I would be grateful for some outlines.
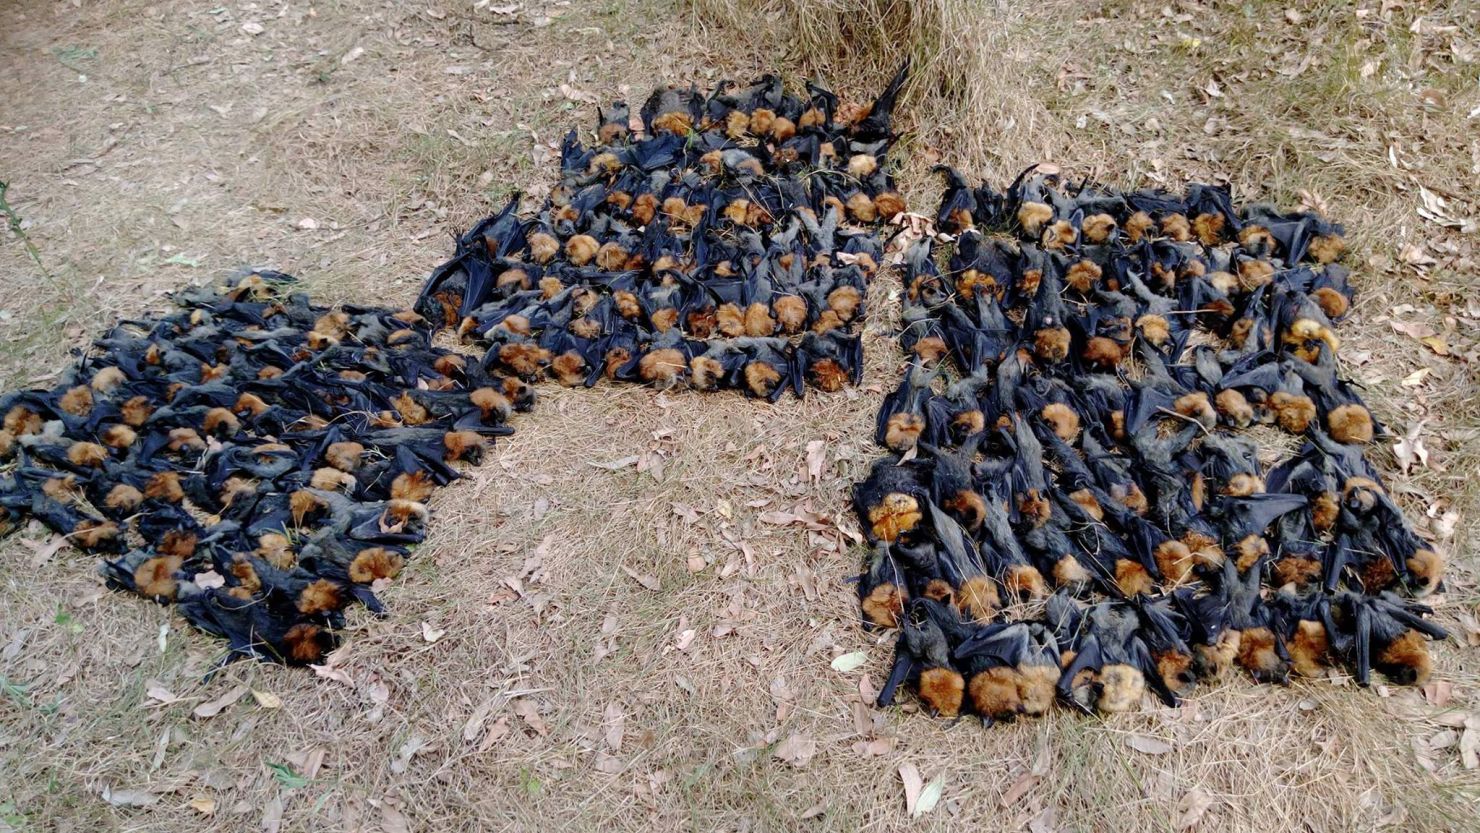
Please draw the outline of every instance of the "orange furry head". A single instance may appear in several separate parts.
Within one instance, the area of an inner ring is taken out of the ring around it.
[[[133,574],[135,589],[142,595],[154,598],[174,599],[178,585],[175,575],[184,561],[177,556],[157,556],[145,560],[138,565]]]
[[[996,614],[1000,601],[996,585],[987,576],[973,576],[963,581],[957,593],[957,603],[962,613],[968,618],[979,621],[986,621]]]
[[[1060,327],[1039,329],[1034,336],[1034,352],[1041,359],[1051,362],[1060,362],[1067,358],[1070,349],[1071,337],[1070,331],[1066,328]]]
[[[318,663],[323,657],[327,649],[328,633],[318,625],[308,623],[299,623],[290,627],[284,636],[284,646],[287,651],[287,658],[297,663]]]
[[[1003,582],[1005,588],[1010,596],[1016,598],[1028,597],[1035,598],[1042,598],[1048,594],[1046,584],[1040,572],[1030,564],[1010,565],[1004,573]]]
[[[921,672],[919,684],[919,698],[938,716],[952,718],[958,716],[963,700],[966,686],[965,681],[961,674],[949,668],[928,668]]]
[[[1139,669],[1129,665],[1118,664],[1104,666],[1098,675],[1097,684],[1100,692],[1096,704],[1098,710],[1105,713],[1121,713],[1131,711],[1139,705],[1145,690],[1144,675]]]
[[[1054,214],[1053,210],[1049,205],[1037,202],[1024,202],[1020,207],[1017,213],[1017,219],[1025,234],[1036,239],[1041,233],[1045,225],[1053,219]]]
[[[1358,444],[1371,442],[1374,436],[1374,423],[1370,413],[1364,406],[1356,403],[1349,403],[1334,408],[1327,415],[1327,423],[1331,437],[1341,443]]]
[[[754,396],[765,398],[775,391],[782,379],[780,372],[770,365],[761,361],[754,361],[745,365],[743,372],[746,386]]]
[[[878,505],[868,508],[868,521],[874,538],[886,542],[892,542],[915,527],[922,518],[922,511],[915,497],[902,493],[894,492],[885,495]]]
[[[1017,669],[1006,666],[995,666],[977,674],[971,679],[969,688],[973,709],[983,717],[995,719],[1010,719],[1023,711]]]
[[[885,444],[889,449],[901,453],[915,447],[925,427],[925,421],[921,415],[903,411],[893,415],[886,421]]]
[[[350,564],[347,571],[349,578],[356,583],[368,584],[378,579],[393,578],[400,572],[404,564],[404,557],[393,551],[377,547],[360,550]]]
[[[1041,416],[1059,438],[1069,443],[1073,443],[1078,436],[1080,429],[1080,423],[1078,414],[1074,409],[1062,403],[1055,402],[1045,405],[1041,412]]]
[[[836,313],[843,322],[851,321],[856,315],[862,302],[862,295],[856,287],[849,285],[843,285],[834,289],[828,294],[826,301],[829,309]]]
[[[872,623],[882,627],[893,628],[898,626],[899,618],[903,611],[905,595],[902,589],[891,583],[885,582],[874,587],[861,603],[863,615]]]
[[[298,611],[306,615],[310,615],[337,610],[343,603],[342,591],[339,585],[327,579],[318,579],[309,583],[299,592],[296,604]]]
[[[813,386],[825,392],[836,392],[842,390],[850,380],[850,373],[835,360],[830,358],[825,358],[814,363],[808,368],[807,377]]]

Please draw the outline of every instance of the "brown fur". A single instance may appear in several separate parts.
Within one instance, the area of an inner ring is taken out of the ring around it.
[[[1246,225],[1239,231],[1238,238],[1240,245],[1251,253],[1257,256],[1272,252],[1277,248],[1278,243],[1268,229],[1258,225]]]
[[[949,604],[954,604],[954,588],[947,582],[942,579],[931,579],[922,592],[923,597]]]
[[[1301,676],[1312,677],[1322,676],[1329,665],[1329,638],[1324,626],[1320,621],[1302,620],[1297,623],[1295,632],[1287,647],[1292,670]]]
[[[1054,213],[1052,208],[1047,204],[1036,202],[1024,202],[1020,207],[1017,213],[1017,219],[1024,232],[1030,237],[1035,238],[1039,237],[1045,225],[1053,219]]]
[[[925,420],[919,415],[906,412],[901,412],[893,415],[886,421],[885,444],[889,449],[901,453],[915,447],[925,427]]]
[[[1269,398],[1269,404],[1274,412],[1276,421],[1283,430],[1295,434],[1304,434],[1312,420],[1316,418],[1316,408],[1311,399],[1302,395],[1291,394],[1285,391],[1277,391]]]
[[[253,495],[256,491],[256,481],[244,477],[234,476],[229,476],[222,484],[219,494],[219,498],[224,506],[229,506],[239,497],[245,495]]]
[[[3,424],[4,430],[15,436],[22,436],[39,433],[43,430],[44,422],[39,415],[22,405],[15,405],[7,412]]]
[[[903,534],[913,529],[923,517],[918,501],[910,495],[895,492],[885,495],[879,504],[868,509],[868,518],[873,537],[884,542],[893,542]]]
[[[904,599],[902,591],[894,584],[885,582],[878,585],[861,602],[862,611],[866,618],[875,625],[890,628],[898,627],[899,618],[903,611]]]
[[[284,636],[284,642],[289,658],[294,661],[302,663],[316,663],[322,659],[324,651],[321,638],[323,631],[319,626],[309,623],[299,623],[290,627]]]
[[[966,269],[958,276],[955,282],[955,287],[958,294],[968,298],[974,298],[979,293],[983,295],[994,295],[997,291],[997,283],[994,278],[987,274],[974,269]]]
[[[1142,338],[1154,346],[1161,347],[1170,339],[1170,327],[1166,319],[1161,316],[1152,314],[1146,314],[1137,319],[1136,326]]]
[[[350,579],[357,583],[368,584],[378,579],[396,577],[404,566],[404,558],[399,554],[389,550],[377,547],[360,550],[350,564],[347,571]]]
[[[1059,250],[1073,244],[1077,239],[1078,232],[1068,220],[1060,220],[1048,226],[1044,233],[1043,244],[1045,248]]]
[[[724,375],[724,369],[722,364],[715,359],[704,356],[695,356],[690,363],[690,386],[697,390],[706,391],[716,390]]]
[[[280,569],[291,569],[297,562],[296,554],[291,549],[289,540],[286,536],[279,533],[265,533],[259,537],[255,553],[270,564]]]
[[[851,321],[857,314],[862,301],[862,297],[858,289],[850,285],[845,285],[833,289],[828,295],[826,300],[829,308],[844,322]]]
[[[597,255],[600,245],[594,237],[582,234],[571,237],[565,244],[565,251],[567,259],[572,265],[583,266],[591,262]]]
[[[794,335],[800,332],[805,327],[808,313],[806,303],[802,298],[795,296],[782,296],[773,301],[773,307],[777,321],[783,332],[789,335]]]
[[[1249,534],[1234,544],[1233,551],[1235,558],[1235,565],[1240,572],[1246,572],[1257,564],[1264,557],[1270,554],[1270,548],[1267,540],[1258,534]]]
[[[430,412],[412,397],[409,391],[404,391],[391,402],[399,415],[399,419],[405,424],[412,426],[425,424],[433,419]]]
[[[1344,254],[1346,247],[1345,241],[1338,235],[1328,235],[1314,237],[1308,244],[1307,252],[1317,263],[1326,264],[1336,261]]]
[[[1359,404],[1349,403],[1331,410],[1327,415],[1327,423],[1332,438],[1339,442],[1353,444],[1371,442],[1374,436],[1374,425],[1371,415],[1366,408]]]
[[[85,520],[78,524],[69,537],[72,542],[80,548],[89,550],[98,548],[117,539],[120,533],[118,525],[110,520]]]
[[[1243,629],[1236,660],[1240,666],[1254,674],[1257,679],[1268,680],[1281,674],[1285,666],[1276,649],[1276,638],[1272,631],[1264,627]]]
[[[1222,242],[1225,225],[1225,217],[1220,213],[1204,213],[1195,217],[1192,224],[1195,233],[1199,241],[1204,245],[1210,247],[1217,246]]]
[[[662,389],[673,386],[687,367],[687,362],[681,351],[673,348],[666,348],[650,351],[639,360],[639,375],[644,381]]]
[[[770,365],[761,361],[753,361],[744,366],[743,374],[747,388],[756,396],[764,398],[769,396],[783,380],[780,372]]]
[[[878,219],[877,208],[871,198],[864,192],[858,191],[848,198],[846,205],[847,212],[854,219],[863,223],[871,223]]]
[[[404,472],[398,475],[392,482],[390,490],[391,498],[397,500],[407,500],[420,503],[430,498],[436,487],[435,482],[424,472],[419,470],[412,472]]]
[[[1232,475],[1222,490],[1222,494],[1238,497],[1246,497],[1262,493],[1265,489],[1265,485],[1262,479],[1255,475],[1241,472]]]
[[[547,233],[536,231],[527,236],[526,242],[529,247],[531,257],[540,264],[547,264],[559,253],[560,245],[558,239]]]
[[[1025,518],[1031,521],[1034,527],[1042,526],[1052,517],[1052,503],[1035,489],[1030,489],[1024,493],[1018,495],[1017,505],[1019,513]]]
[[[1101,213],[1085,217],[1081,224],[1082,231],[1087,241],[1092,244],[1101,244],[1107,241],[1116,230],[1117,225],[1112,215]]]
[[[1116,340],[1101,336],[1094,336],[1085,346],[1085,360],[1101,370],[1108,370],[1125,358],[1125,351]]]
[[[318,579],[305,586],[299,593],[296,604],[298,611],[306,615],[311,615],[336,610],[342,606],[343,598],[340,586],[334,582],[326,579]]]
[[[1310,296],[1317,304],[1328,318],[1334,321],[1346,315],[1349,310],[1349,303],[1345,296],[1338,291],[1329,287],[1320,287],[1313,291]]]
[[[1018,280],[1018,289],[1023,295],[1030,296],[1035,295],[1041,282],[1042,276],[1041,270],[1037,269],[1027,269],[1022,272]]]
[[[693,130],[693,119],[688,113],[680,111],[671,111],[662,114],[653,119],[652,126],[655,134],[665,132],[680,136],[685,136]]]
[[[115,366],[107,366],[99,369],[92,378],[90,384],[94,391],[105,394],[110,393],[120,385],[127,381],[127,376],[121,369]]]
[[[249,393],[242,393],[234,404],[233,410],[237,412],[246,412],[254,417],[260,416],[271,407],[257,395]]]
[[[1150,574],[1140,563],[1127,559],[1118,559],[1115,564],[1115,575],[1116,585],[1124,595],[1129,597],[1138,595],[1151,593],[1154,588],[1154,583]]]
[[[154,598],[162,598],[173,599],[176,595],[178,584],[173,574],[181,568],[183,560],[177,556],[158,556],[144,560],[135,570],[133,577],[136,590],[142,595]]]
[[[240,430],[240,422],[232,411],[223,407],[216,407],[208,410],[203,419],[202,428],[208,434],[216,435],[233,436]]]
[[[1401,684],[1421,685],[1429,680],[1432,672],[1432,662],[1427,647],[1427,639],[1417,630],[1409,630],[1385,646],[1374,663],[1388,677]]]
[[[308,480],[308,485],[322,491],[343,491],[347,492],[355,489],[355,476],[348,472],[342,472],[329,466],[314,470],[314,474]]]
[[[1322,575],[1322,565],[1320,560],[1298,555],[1287,555],[1275,561],[1272,566],[1272,577],[1276,586],[1294,585],[1303,588],[1320,579]]]
[[[770,308],[765,304],[756,302],[749,305],[746,309],[743,318],[745,335],[752,337],[768,337],[774,334],[777,325],[770,313]]]
[[[1435,551],[1425,548],[1418,548],[1406,561],[1406,566],[1412,578],[1416,580],[1415,592],[1419,595],[1426,595],[1437,590],[1445,572],[1445,558]]]
[[[195,553],[198,539],[194,533],[178,529],[167,532],[161,540],[157,548],[159,554],[177,556],[181,558],[187,558]]]
[[[1100,694],[1095,707],[1103,713],[1121,713],[1131,711],[1139,705],[1145,690],[1144,676],[1140,670],[1132,666],[1120,664],[1114,664],[1103,667],[1098,676]]]
[[[1124,228],[1127,237],[1131,243],[1137,243],[1155,229],[1156,224],[1149,214],[1143,211],[1137,211],[1127,219]]]
[[[715,313],[716,319],[716,326],[720,333],[727,337],[735,338],[744,335],[744,316],[736,305],[730,303],[726,303],[719,306]]]
[[[987,509],[985,499],[977,492],[968,489],[964,489],[945,498],[941,506],[955,516],[966,529],[973,531],[981,527],[984,522]]]
[[[1154,557],[1159,570],[1168,585],[1179,585],[1190,577],[1196,562],[1192,552],[1183,542],[1170,538],[1158,545],[1154,551]]]
[[[588,368],[584,359],[580,354],[574,351],[569,351],[554,358],[550,368],[552,376],[562,385],[569,387],[574,387],[583,384],[587,375]]]
[[[241,591],[237,598],[245,597],[249,599],[262,588],[261,580],[255,568],[245,554],[239,553],[233,556],[229,571],[237,581],[235,588]]]
[[[867,154],[856,154],[850,158],[847,164],[848,173],[855,178],[865,178],[878,171],[878,162],[874,156]]]
[[[1245,428],[1252,424],[1254,417],[1254,410],[1242,393],[1235,389],[1229,388],[1219,392],[1216,396],[1214,404],[1217,411],[1229,425],[1238,428]]]
[[[850,380],[850,373],[835,360],[830,358],[825,358],[814,363],[807,371],[807,378],[814,387],[825,392],[838,392],[845,388]]]
[[[1216,539],[1202,533],[1189,530],[1181,537],[1181,542],[1190,553],[1196,565],[1207,568],[1217,568],[1226,560],[1226,556]]]
[[[94,403],[92,392],[87,386],[79,385],[68,390],[59,400],[59,407],[65,412],[72,415],[81,417],[90,414]]]
[[[1097,521],[1102,520],[1104,516],[1104,511],[1094,493],[1088,489],[1081,489],[1069,494],[1069,499],[1079,506],[1092,518]]]
[[[1357,572],[1363,588],[1368,592],[1372,593],[1393,587],[1398,581],[1397,571],[1390,558],[1381,553],[1377,553],[1358,566]]]
[[[144,495],[135,486],[120,483],[114,486],[109,492],[105,499],[105,508],[121,511],[132,511],[143,501]]]
[[[1079,560],[1072,555],[1064,555],[1055,562],[1052,571],[1055,586],[1062,588],[1078,588],[1083,586],[1091,580],[1090,575]]]
[[[465,460],[476,464],[480,460],[485,449],[485,439],[474,431],[447,431],[443,437],[444,450],[444,460],[448,462],[461,461]]]
[[[1216,424],[1216,413],[1206,394],[1200,391],[1183,395],[1174,402],[1174,410],[1180,415],[1194,419],[1206,428],[1211,430]]]
[[[1238,274],[1240,285],[1244,290],[1249,291],[1270,283],[1273,279],[1274,271],[1273,267],[1269,262],[1261,260],[1245,260],[1238,264]]]
[[[168,432],[169,442],[167,448],[171,451],[177,452],[187,450],[201,452],[205,451],[207,447],[205,442],[195,430],[190,428],[175,428]]]
[[[1071,444],[1077,439],[1080,431],[1080,421],[1077,412],[1072,408],[1062,403],[1053,402],[1045,405],[1041,412],[1041,416],[1051,428],[1057,437]]]
[[[1177,242],[1186,242],[1192,239],[1192,228],[1186,216],[1179,213],[1175,213],[1165,216],[1161,221],[1160,226],[1163,235]]]
[[[888,221],[907,210],[907,204],[903,196],[893,191],[880,194],[874,198],[874,204],[880,219]]]
[[[1091,260],[1080,260],[1071,265],[1067,271],[1066,280],[1067,285],[1082,293],[1088,293],[1097,285],[1102,275],[1102,268]]]
[[[1311,515],[1312,523],[1316,531],[1323,534],[1330,531],[1335,524],[1339,514],[1339,505],[1337,497],[1334,492],[1322,491],[1311,502]]]
[[[960,587],[957,596],[958,607],[966,618],[977,621],[987,621],[994,616],[1000,603],[996,586],[987,576],[972,576],[964,581]]]
[[[1018,692],[1024,714],[1031,716],[1038,716],[1046,713],[1054,701],[1057,684],[1060,678],[1060,670],[1052,665],[1040,664],[1031,665],[1021,664],[1018,667]]]
[[[922,671],[919,683],[919,697],[937,716],[948,718],[956,717],[959,713],[965,691],[965,679],[957,672],[948,668],[929,668]]]
[[[1068,329],[1061,327],[1039,329],[1034,336],[1034,352],[1041,359],[1051,362],[1060,362],[1067,358],[1070,349],[1071,335]]]
[[[977,674],[970,680],[969,691],[973,708],[977,714],[988,718],[999,719],[1012,718],[1023,711],[1018,674],[1014,667],[996,666]]]
[[[73,466],[99,468],[109,459],[108,449],[100,444],[88,442],[75,442],[69,446],[67,453],[68,460]]]
[[[1047,588],[1040,572],[1031,565],[1010,565],[1006,570],[1003,577],[1003,584],[1011,597],[1020,598],[1025,596],[1033,598],[1041,598],[1047,595]]]
[[[549,362],[551,357],[549,351],[531,343],[511,343],[501,347],[498,354],[500,363],[518,376],[525,378],[535,378]]]
[[[936,336],[929,336],[916,342],[914,349],[915,354],[928,366],[934,366],[947,354],[948,348],[944,340]]]

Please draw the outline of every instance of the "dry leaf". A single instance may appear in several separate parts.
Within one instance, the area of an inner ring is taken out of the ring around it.
[[[609,749],[614,753],[620,752],[624,735],[625,715],[620,702],[614,701],[607,705],[604,712],[603,719],[605,728],[604,735],[604,740]]]
[[[1406,376],[1400,383],[1402,386],[1413,387],[1421,386],[1428,375],[1432,374],[1432,369],[1428,367],[1423,367]]]
[[[325,664],[326,665],[310,665],[310,667],[317,676],[336,681],[354,687],[354,680],[344,671],[333,666]]]
[[[1440,336],[1427,336],[1419,339],[1420,342],[1429,348],[1438,355],[1448,357],[1451,353],[1450,348],[1446,340]]]
[[[216,699],[199,705],[194,709],[193,714],[196,718],[208,719],[216,715],[245,696],[250,690],[245,686],[236,686]]]
[[[380,807],[381,813],[381,826],[384,833],[410,833],[410,826],[406,816],[402,813],[388,801],[383,801]]]
[[[867,656],[866,652],[860,651],[846,653],[835,658],[830,665],[835,670],[844,673],[848,673],[862,666],[867,660]]]
[[[281,796],[274,796],[267,804],[262,817],[261,824],[264,833],[277,833],[281,829],[284,807]]]
[[[639,462],[640,457],[636,455],[632,455],[608,462],[603,463],[601,462],[588,461],[588,465],[607,470],[614,471],[634,465]]]
[[[1214,802],[1212,796],[1200,788],[1193,788],[1180,799],[1177,806],[1175,826],[1178,831],[1191,829],[1200,821]]]
[[[160,684],[154,681],[150,681],[146,690],[146,697],[159,701],[161,705],[169,705],[184,699],[171,692]]]
[[[1021,799],[1041,780],[1040,776],[1031,772],[1028,772],[1019,777],[1004,795],[1001,802],[1003,807],[1010,809],[1016,806]]]
[[[159,801],[159,796],[146,790],[130,789],[123,789],[115,790],[105,784],[101,792],[101,796],[104,801],[114,806],[125,807],[144,807],[151,806]]]
[[[1473,728],[1466,728],[1460,737],[1459,746],[1463,766],[1467,769],[1473,770],[1480,766],[1480,732]]]
[[[434,643],[441,639],[446,633],[446,629],[435,628],[428,622],[423,621],[420,625],[422,638],[428,643]]]
[[[921,792],[915,808],[911,815],[917,817],[930,812],[936,807],[943,795],[945,779],[946,774],[942,773],[925,786]]]
[[[913,818],[917,815],[916,811],[924,785],[923,780],[915,764],[907,762],[899,766],[898,770],[905,792],[907,813]]]
[[[470,743],[476,740],[482,733],[483,726],[495,705],[501,705],[501,698],[492,698],[485,701],[475,708],[468,721],[464,726],[462,735],[464,742]]]
[[[661,589],[661,585],[660,581],[656,576],[640,574],[629,567],[622,565],[622,569],[630,577],[649,590],[656,592]]]
[[[619,774],[624,769],[624,765],[620,759],[604,750],[597,748],[593,761],[594,768],[598,771],[607,774]]]
[[[268,691],[255,689],[251,692],[255,701],[262,707],[268,709],[277,709],[283,707],[283,702],[281,698],[274,693]]]
[[[808,441],[806,448],[806,462],[809,477],[813,483],[820,481],[825,460],[825,443],[821,440]]]
[[[793,733],[775,747],[773,754],[776,758],[795,767],[803,767],[807,765],[817,752],[817,744],[814,738],[801,733]]]
[[[217,807],[217,802],[213,799],[205,797],[198,797],[190,800],[188,804],[192,809],[203,815],[209,816],[215,814]]]
[[[697,633],[696,629],[686,629],[678,634],[674,644],[677,649],[681,651],[687,651],[695,638]]]
[[[1131,734],[1126,741],[1127,745],[1137,751],[1150,755],[1161,755],[1172,751],[1172,746],[1161,739],[1141,734]]]
[[[550,730],[548,725],[540,715],[537,704],[533,700],[522,699],[515,702],[512,707],[515,714],[524,720],[531,729],[541,736],[547,736]]]
[[[1427,467],[1428,461],[1428,453],[1420,434],[1427,421],[1421,421],[1408,428],[1404,437],[1394,444],[1393,449],[1401,470],[1405,474],[1409,473],[1416,463],[1422,467]]]

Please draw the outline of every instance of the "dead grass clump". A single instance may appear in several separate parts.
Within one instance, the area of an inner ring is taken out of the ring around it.
[[[737,37],[766,64],[782,66],[798,75],[824,77],[837,88],[872,93],[908,58],[913,66],[897,112],[906,115],[908,125],[927,146],[951,147],[950,159],[900,155],[907,168],[936,160],[999,178],[1017,173],[1015,167],[1042,156],[1047,150],[1044,134],[1052,121],[1041,96],[1033,93],[1029,69],[1046,61],[1044,50],[1063,40],[1052,35],[1066,16],[1058,14],[1058,3],[1037,4],[1031,9],[1015,9],[1004,3],[961,0],[690,0],[699,25],[730,38]],[[778,44],[787,48],[785,61],[777,61]]]

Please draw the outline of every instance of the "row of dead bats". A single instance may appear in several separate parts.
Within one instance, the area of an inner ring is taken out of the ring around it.
[[[1146,688],[1169,702],[1197,680],[1238,664],[1265,681],[1349,662],[1364,683],[1372,666],[1406,683],[1429,675],[1426,639],[1444,635],[1405,594],[1436,589],[1443,561],[1414,535],[1361,452],[1380,427],[1336,369],[1335,324],[1350,308],[1340,229],[1312,214],[1234,207],[1226,189],[1195,185],[1184,195],[1077,187],[1031,169],[1002,193],[942,168],[947,187],[935,225],[955,238],[946,257],[927,239],[907,251],[901,342],[910,364],[879,414],[877,440],[890,450],[853,495],[873,550],[859,587],[865,621],[901,634],[883,705],[907,682],[934,713],[1001,719],[1044,712],[1054,700],[1110,712],[1134,707]],[[813,84],[794,97],[771,75],[745,86],[658,89],[634,117],[622,102],[603,110],[590,148],[572,130],[562,149],[559,181],[537,213],[520,215],[518,198],[456,240],[454,256],[432,272],[412,310],[314,307],[283,274],[264,272],[176,295],[176,312],[118,324],[54,387],[0,397],[0,507],[7,530],[34,518],[103,556],[107,583],[174,605],[195,626],[229,640],[226,655],[313,664],[331,650],[352,601],[381,612],[374,590],[396,576],[425,534],[428,497],[509,428],[510,412],[532,408],[537,381],[590,386],[604,378],[775,398],[808,385],[830,392],[858,381],[867,286],[884,258],[879,226],[906,210],[886,162],[903,70],[872,104],[852,104]],[[1268,468],[1247,430],[1265,424],[1305,437],[1299,453]],[[431,346],[436,330],[450,329],[481,356]]]
[[[1264,683],[1324,675],[1345,666],[1365,685],[1374,668],[1398,683],[1422,683],[1432,673],[1427,641],[1447,636],[1415,599],[1441,587],[1444,560],[1413,531],[1362,451],[1381,429],[1356,390],[1338,374],[1336,324],[1352,307],[1340,228],[1309,212],[1281,213],[1267,206],[1234,207],[1226,189],[1194,184],[1185,195],[1100,189],[1029,169],[1003,193],[942,168],[947,185],[936,223],[955,237],[943,253],[929,237],[913,245],[905,259],[901,341],[910,365],[878,414],[876,441],[890,451],[855,488],[855,505],[874,549],[859,587],[862,615],[871,626],[899,629],[895,662],[878,702],[887,706],[907,682],[930,711],[946,717],[972,712],[988,722],[1042,714],[1058,701],[1086,711],[1117,712],[1135,708],[1148,692],[1171,706],[1198,682],[1242,669]],[[1287,432],[1303,441],[1297,452],[1270,463],[1260,430]]]

